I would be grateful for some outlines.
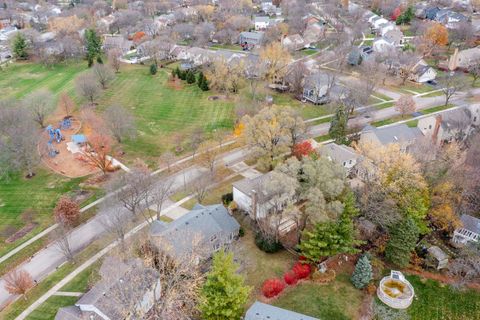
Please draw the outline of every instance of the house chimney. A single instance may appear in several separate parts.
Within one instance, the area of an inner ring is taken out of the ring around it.
[[[432,140],[435,145],[437,143],[438,135],[440,128],[440,126],[442,121],[442,117],[439,113],[439,115],[437,115],[435,119],[436,119],[433,135],[432,133]]]
[[[257,210],[258,196],[256,190],[252,189],[252,197],[251,195],[252,201],[252,214],[254,221],[257,221]]]
[[[448,69],[451,71],[453,71],[457,69],[458,65],[458,52],[459,52],[458,48],[455,48],[455,50],[453,54],[450,57],[448,64]]]

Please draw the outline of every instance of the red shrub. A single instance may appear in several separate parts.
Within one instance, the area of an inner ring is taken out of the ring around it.
[[[400,7],[396,7],[398,8],[395,8],[391,15],[391,17],[390,17],[392,21],[396,21],[398,17],[402,14],[401,8]]]
[[[302,279],[306,278],[310,275],[311,271],[311,269],[310,265],[299,262],[297,262],[292,269],[293,273],[295,273],[295,274],[298,279]]]
[[[298,281],[298,279],[296,275],[293,271],[290,271],[284,274],[284,281],[289,285],[295,285]]]
[[[308,140],[299,143],[294,146],[293,155],[299,159],[300,159],[305,156],[308,156],[314,152],[314,150],[311,144]]]
[[[274,297],[281,293],[284,289],[285,287],[285,283],[281,280],[277,278],[273,278],[275,279],[269,279],[265,281],[262,287],[262,292],[265,297],[270,298]]]

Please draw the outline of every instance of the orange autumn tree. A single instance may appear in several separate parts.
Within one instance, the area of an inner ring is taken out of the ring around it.
[[[62,196],[57,203],[54,209],[54,216],[57,223],[65,223],[69,225],[75,224],[78,220],[80,213],[80,209],[78,205],[74,200],[67,196]]]
[[[24,295],[24,299],[27,299],[26,295],[27,291],[33,287],[33,281],[29,273],[23,270],[17,270],[17,269],[10,272],[6,275],[4,279],[5,283],[5,288],[10,294],[15,295]]]
[[[435,186],[432,191],[431,201],[432,205],[428,215],[431,222],[437,229],[449,232],[451,232],[462,225],[459,215],[455,211],[454,209],[456,205],[460,200],[458,194],[451,183],[447,182],[443,182]]]
[[[424,56],[428,56],[432,54],[435,50],[448,44],[448,31],[446,27],[441,24],[436,22],[431,22],[427,28],[423,36],[421,37],[420,48]]]
[[[112,163],[112,159],[109,155],[112,150],[112,140],[108,135],[102,134],[96,134],[90,135],[88,142],[88,147],[84,154],[87,161],[94,167],[98,168],[105,174],[110,170]]]

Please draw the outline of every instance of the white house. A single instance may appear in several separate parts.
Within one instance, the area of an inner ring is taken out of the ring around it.
[[[465,245],[465,244],[473,242],[480,242],[480,219],[474,217],[469,215],[464,214],[460,218],[464,227],[459,228],[454,231],[454,235],[451,241],[455,244]]]
[[[375,52],[380,52],[378,53],[387,52],[388,50],[392,50],[390,49],[395,48],[395,45],[384,38],[378,38],[374,40],[373,43],[372,47]]]
[[[437,76],[437,72],[422,59],[420,59],[415,65],[412,69],[412,71],[409,77],[409,80],[414,81],[419,83],[423,83],[434,80]]]
[[[233,188],[233,201],[237,204],[238,208],[248,213],[251,219],[256,221],[270,218],[269,214],[274,206],[275,205],[271,200],[273,199],[274,195],[270,193],[266,187],[266,185],[272,177],[272,172],[270,172],[252,179],[247,178],[237,181],[232,184]],[[277,227],[281,236],[296,227],[296,222],[291,218],[287,217],[283,217],[281,221],[270,220],[271,225]],[[289,199],[285,199],[286,204]]]
[[[254,22],[255,30],[258,31],[263,31],[267,29],[269,27],[270,23],[270,18],[267,16],[258,16],[254,18]]]

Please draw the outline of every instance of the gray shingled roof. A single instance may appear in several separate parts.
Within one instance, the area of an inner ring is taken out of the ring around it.
[[[263,32],[241,32],[240,36],[250,39],[261,40],[263,38],[264,34]]]
[[[477,234],[480,234],[480,219],[477,218],[466,214],[463,214],[460,218],[463,224],[463,228]]]
[[[269,22],[270,20],[271,19],[267,16],[256,16],[254,19],[255,24],[257,22]]]
[[[333,161],[340,164],[343,164],[343,162],[355,159],[357,159],[359,156],[353,148],[343,145],[339,145],[335,143],[331,143],[324,145],[322,145],[319,149],[320,154],[329,157]]]
[[[222,234],[227,235],[236,232],[240,227],[237,221],[231,216],[223,205],[218,205],[204,206],[198,205],[192,210],[176,220],[162,227],[157,223],[150,228],[150,234],[155,237],[161,237],[171,248],[173,255],[181,256],[190,253],[196,242],[201,242],[208,241],[214,235]]]
[[[264,174],[253,179],[246,178],[232,183],[232,186],[246,195],[251,196],[253,190],[257,191],[258,198],[257,200],[259,204],[264,203],[271,199],[271,194],[265,191],[268,189],[264,186],[272,176],[272,172],[267,172],[269,173]]]
[[[318,320],[318,319],[298,313],[266,304],[257,301],[247,310],[244,320]]]
[[[414,140],[417,136],[417,132],[405,124],[400,124],[398,125],[385,127],[381,128],[377,128],[369,125],[364,128],[361,132],[372,132],[376,135],[378,139],[383,145],[387,145],[391,143],[405,142]]]
[[[55,317],[55,320],[82,320],[82,313],[80,309],[78,307],[74,306],[70,306],[66,307],[63,307],[59,309]]]

